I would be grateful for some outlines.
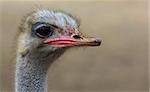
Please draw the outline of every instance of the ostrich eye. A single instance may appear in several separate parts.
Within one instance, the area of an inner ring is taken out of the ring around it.
[[[35,30],[37,35],[40,37],[47,37],[52,35],[52,29],[48,26],[43,26],[41,27],[36,30]]]
[[[32,26],[32,31],[38,36],[42,38],[48,37],[52,35],[53,34],[53,30],[54,30],[51,26],[43,23],[37,23]]]

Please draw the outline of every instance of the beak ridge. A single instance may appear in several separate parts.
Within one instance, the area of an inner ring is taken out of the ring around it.
[[[83,39],[79,40],[79,45],[88,46],[100,46],[102,41],[101,39],[92,37],[83,37]]]

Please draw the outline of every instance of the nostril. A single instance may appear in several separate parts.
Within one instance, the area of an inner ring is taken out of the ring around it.
[[[81,39],[82,37],[78,35],[73,35],[72,37],[75,39]]]

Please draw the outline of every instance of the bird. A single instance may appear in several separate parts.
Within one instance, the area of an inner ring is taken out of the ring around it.
[[[75,17],[71,14],[61,10],[53,10],[43,9],[41,10],[36,10],[32,12],[31,12],[24,17],[23,20],[20,24],[19,29],[19,33],[17,41],[16,60],[15,81],[15,92],[48,92],[47,77],[48,79],[47,73],[49,68],[52,64],[55,61],[67,50],[71,48],[77,47],[96,46],[100,46],[102,41],[101,39],[93,37],[89,37],[84,35],[80,32],[80,24],[77,18]]]

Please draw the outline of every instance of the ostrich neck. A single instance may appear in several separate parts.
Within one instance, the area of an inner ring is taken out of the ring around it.
[[[29,55],[23,56],[19,54],[20,55],[17,55],[16,72],[16,92],[47,92],[47,72],[49,67],[54,60],[53,58],[53,60],[50,58],[54,57],[52,56],[46,60],[45,59],[41,60],[41,56],[40,58],[36,57],[34,57],[31,55]]]

